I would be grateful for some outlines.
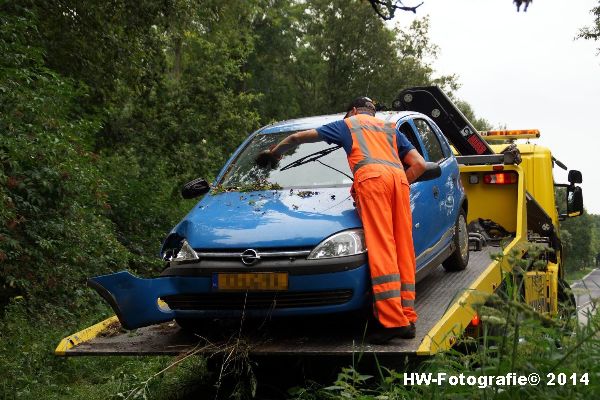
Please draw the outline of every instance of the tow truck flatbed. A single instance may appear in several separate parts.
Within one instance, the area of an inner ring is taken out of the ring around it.
[[[440,265],[416,285],[417,337],[412,340],[395,339],[386,345],[371,346],[365,342],[365,318],[343,319],[328,317],[307,320],[298,318],[264,321],[236,320],[225,326],[212,322],[206,322],[206,328],[195,334],[181,328],[173,321],[132,331],[123,331],[116,316],[62,339],[55,352],[59,356],[119,355],[177,355],[193,353],[212,354],[240,350],[255,356],[348,356],[365,353],[394,357],[405,355],[427,356],[451,348],[476,316],[476,304],[481,303],[499,288],[504,274],[523,283],[525,288],[525,302],[544,315],[558,314],[558,292],[569,295],[563,279],[562,248],[558,233],[558,213],[555,201],[551,151],[535,144],[519,144],[519,159],[507,157],[506,144],[488,146],[455,106],[436,88],[417,88],[400,93],[397,109],[415,110],[433,116],[445,124],[445,134],[456,148],[464,148],[459,158],[461,183],[467,192],[468,204],[467,222],[491,221],[511,236],[503,236],[504,247],[484,246],[480,251],[472,251],[467,269],[459,272],[446,272]],[[525,257],[530,243],[547,243],[554,251],[547,254],[545,270],[529,270],[519,278],[511,275],[510,259]],[[581,173],[573,170],[570,174],[568,191],[579,203],[572,206],[572,214],[565,214],[560,217],[581,215],[583,202],[580,188],[574,185],[581,182]],[[517,177],[506,184],[491,184],[490,174]],[[491,253],[503,253],[504,257],[491,258]],[[506,139],[506,132],[499,132]]]
[[[56,354],[65,356],[120,355],[178,355],[191,352],[204,353],[217,353],[242,345],[251,355],[292,355],[299,356],[330,355],[345,356],[360,352],[381,354],[408,355],[427,355],[448,347],[465,328],[473,315],[472,309],[464,304],[473,304],[473,296],[497,287],[501,276],[499,263],[491,260],[490,254],[500,252],[499,247],[486,247],[481,251],[471,252],[469,264],[465,270],[457,272],[446,272],[440,265],[416,285],[417,294],[416,307],[419,318],[417,325],[417,338],[410,340],[395,339],[386,345],[370,346],[364,339],[364,321],[345,319],[293,320],[269,321],[257,324],[250,321],[244,321],[241,335],[239,329],[240,321],[234,321],[236,325],[225,327],[213,324],[194,333],[180,328],[174,321],[130,331],[122,330],[116,316],[63,339],[56,349]]]

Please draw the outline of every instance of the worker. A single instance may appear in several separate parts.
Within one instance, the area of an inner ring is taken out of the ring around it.
[[[350,102],[344,119],[324,125],[319,128],[297,132],[288,136],[270,149],[260,153],[256,160],[260,167],[275,166],[284,153],[300,144],[321,141],[342,145],[347,154],[348,162],[355,179],[351,191],[364,228],[374,300],[374,313],[378,326],[369,333],[368,342],[383,345],[395,337],[409,339],[415,337],[417,315],[414,308],[415,294],[415,274],[416,266],[412,236],[412,220],[409,196],[409,184],[415,181],[425,170],[425,161],[403,134],[396,129],[394,124],[375,118],[376,109],[372,100],[367,97],[359,97]]]

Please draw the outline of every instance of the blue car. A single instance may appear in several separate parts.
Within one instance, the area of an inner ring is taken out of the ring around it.
[[[160,277],[143,280],[125,272],[91,278],[90,283],[112,306],[124,327],[130,329],[175,319],[183,325],[200,318],[252,317],[302,316],[352,312],[371,307],[370,280],[363,229],[350,194],[352,177],[344,149],[321,142],[304,144],[284,156],[276,169],[261,169],[254,163],[257,155],[293,132],[314,128],[342,118],[342,114],[297,119],[268,125],[251,134],[227,162],[211,187],[201,180],[194,181],[184,189],[184,197],[209,191],[170,233],[162,245],[161,255],[167,264]],[[412,112],[379,112],[376,117],[395,123],[437,173],[412,184],[410,195],[418,281],[441,263],[448,270],[463,270],[468,264],[467,200],[462,186],[457,162],[445,137],[433,121],[423,114]]]

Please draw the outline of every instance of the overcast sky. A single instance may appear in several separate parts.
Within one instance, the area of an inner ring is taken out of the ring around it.
[[[430,15],[430,34],[432,41],[441,48],[434,65],[438,74],[456,73],[462,86],[456,94],[472,105],[477,115],[486,119],[496,126],[505,124],[510,129],[540,129],[541,137],[537,142],[550,148],[554,156],[572,169],[580,169],[583,174],[584,205],[590,213],[600,214],[600,132],[600,57],[597,52],[600,42],[574,39],[579,29],[594,22],[590,11],[599,0],[534,0],[527,12],[518,12],[510,0],[404,0],[406,6],[425,2],[417,11],[416,18]],[[414,18],[412,13],[398,12],[394,20],[404,26]],[[566,175],[555,167],[555,180],[566,182]]]

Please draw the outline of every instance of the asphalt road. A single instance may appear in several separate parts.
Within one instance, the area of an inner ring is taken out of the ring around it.
[[[570,285],[575,296],[577,306],[579,323],[586,324],[589,316],[596,311],[597,308],[600,304],[600,269],[595,269],[582,279],[575,282]]]

